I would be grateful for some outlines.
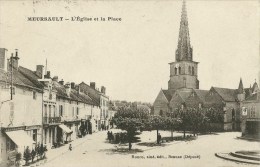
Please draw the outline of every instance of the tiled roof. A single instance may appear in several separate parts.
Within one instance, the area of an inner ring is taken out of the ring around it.
[[[244,101],[260,101],[259,96],[260,96],[260,92],[258,92],[259,94],[258,96],[257,93],[252,94],[252,95],[245,99],[247,100]]]
[[[37,80],[31,79],[29,74],[25,73],[23,73],[23,72],[25,68],[21,67],[21,68],[19,67],[17,71],[17,69],[13,69],[13,84],[15,85],[19,85],[24,86],[41,89],[40,85],[38,84],[40,84]],[[10,73],[8,73],[2,70],[0,70],[0,80],[6,82],[11,83],[11,77]],[[39,83],[36,83],[37,82]]]
[[[192,89],[188,89],[182,90],[183,89],[179,90],[176,91],[182,99],[183,101],[184,103],[185,101],[190,95],[192,91]]]
[[[101,96],[99,91],[96,90],[91,88],[90,86],[83,82],[79,84],[80,88],[81,92],[82,91],[90,97],[93,101],[99,105],[100,105],[100,96]]]
[[[169,102],[171,100],[172,96],[169,90],[162,90],[162,91]]]
[[[224,101],[236,101],[236,94],[237,90],[235,89],[221,88],[217,87],[213,87],[214,90],[221,96]]]
[[[57,92],[57,96],[59,96],[65,98],[69,98],[66,93],[66,91],[65,87],[56,81],[53,81],[53,87]]]
[[[200,99],[203,103],[206,103],[205,98],[205,97],[209,91],[207,90],[194,89],[195,92]]]
[[[62,85],[56,81],[53,81],[54,85],[54,88],[57,92],[57,96],[61,97],[62,98],[70,99],[71,100],[83,102],[87,104],[96,105],[97,105],[89,96],[84,93],[80,92],[76,91],[78,90],[72,89],[71,88],[70,95],[70,96],[67,95],[65,86],[63,85]]]
[[[245,93],[245,98],[249,98],[247,97],[251,96],[252,92],[252,88],[246,88],[244,89]]]
[[[43,84],[37,80],[41,78],[39,77],[35,74],[35,72],[21,66],[19,66],[19,72],[20,72],[35,85],[39,88],[42,88],[43,86]]]

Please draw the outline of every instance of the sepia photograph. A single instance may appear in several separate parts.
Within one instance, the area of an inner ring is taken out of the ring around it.
[[[260,0],[106,0],[0,0],[0,167],[128,167],[260,167],[260,84]]]

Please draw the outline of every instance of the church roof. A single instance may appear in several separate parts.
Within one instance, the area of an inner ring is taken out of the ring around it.
[[[206,94],[210,91],[207,90],[195,89],[194,90],[195,92],[200,99],[203,103],[206,103],[205,98]]]
[[[162,91],[169,102],[171,100],[172,96],[172,95],[169,90],[162,90]]]
[[[184,90],[180,89],[175,92],[180,96],[183,101],[184,103],[185,101],[190,95],[192,91],[192,89],[186,89]]]
[[[236,96],[237,90],[235,89],[221,88],[217,87],[213,87],[213,88],[221,97],[224,101],[236,101]]]
[[[258,93],[255,93],[253,94],[247,98],[246,99],[245,101],[252,101],[259,100],[257,94]]]

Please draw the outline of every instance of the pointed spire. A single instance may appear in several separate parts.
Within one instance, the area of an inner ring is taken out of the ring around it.
[[[186,7],[186,2],[187,1],[183,0],[182,7],[181,19],[179,33],[178,43],[178,47],[176,51],[176,61],[180,61],[184,60],[188,61],[186,60],[192,61],[192,48],[190,44],[189,30],[188,25],[188,21]]]
[[[244,92],[243,84],[242,79],[243,78],[240,78],[239,87],[238,88],[238,92],[239,94],[243,94]]]

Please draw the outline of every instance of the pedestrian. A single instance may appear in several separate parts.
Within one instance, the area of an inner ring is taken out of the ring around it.
[[[110,132],[108,130],[107,134],[107,138],[109,141],[110,137]]]
[[[34,161],[34,160],[36,153],[34,149],[33,148],[31,152],[32,160],[32,164]]]
[[[72,151],[72,146],[73,145],[69,144],[69,150]]]

